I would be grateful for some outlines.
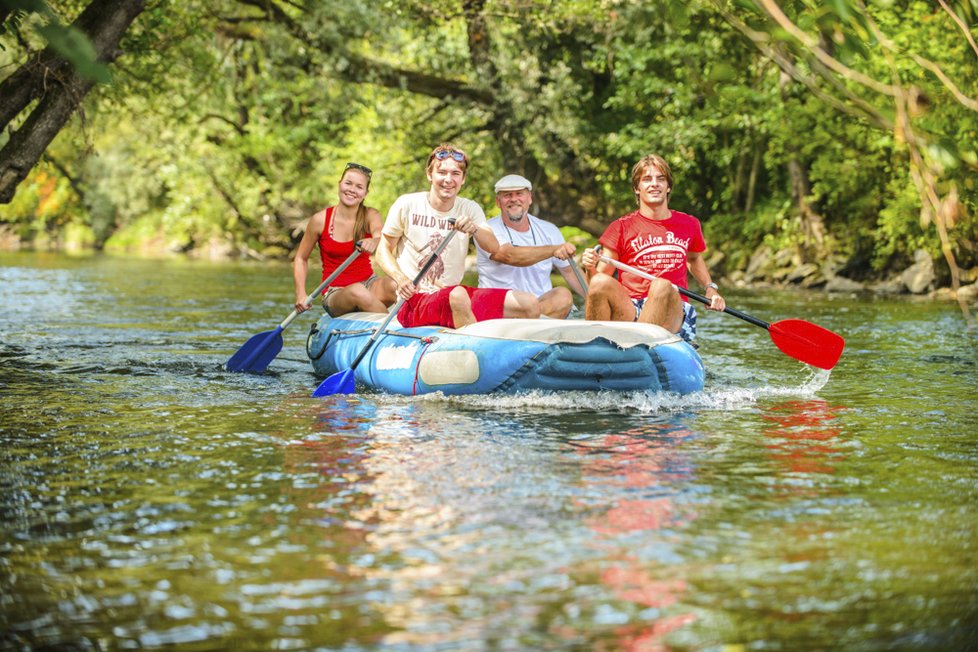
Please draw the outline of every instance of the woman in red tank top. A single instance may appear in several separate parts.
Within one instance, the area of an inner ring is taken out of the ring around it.
[[[296,251],[293,266],[295,293],[295,307],[298,312],[305,311],[306,285],[309,258],[315,246],[319,245],[322,263],[322,280],[329,275],[353,253],[357,241],[361,241],[361,254],[334,281],[324,292],[324,307],[332,317],[355,311],[384,312],[396,301],[395,284],[390,278],[375,276],[370,259],[381,237],[382,221],[378,211],[363,204],[369,188],[372,173],[370,169],[355,163],[348,163],[342,175],[338,187],[338,203],[314,214],[309,220],[303,237]]]

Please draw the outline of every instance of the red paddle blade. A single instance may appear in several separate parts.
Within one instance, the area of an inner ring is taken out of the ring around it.
[[[844,339],[837,334],[824,328],[806,321],[797,319],[788,319],[772,323],[768,329],[774,343],[784,353],[807,364],[823,369],[830,370],[835,366],[842,354],[845,344]]]

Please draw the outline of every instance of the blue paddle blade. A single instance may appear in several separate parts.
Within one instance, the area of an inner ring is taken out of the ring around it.
[[[348,369],[335,373],[324,380],[316,389],[311,396],[315,397],[323,397],[338,394],[351,394],[355,393],[355,384],[354,369],[348,367]]]
[[[276,329],[257,334],[248,340],[224,365],[228,372],[262,373],[281,350],[283,346],[283,340],[281,336],[282,328],[278,326]]]

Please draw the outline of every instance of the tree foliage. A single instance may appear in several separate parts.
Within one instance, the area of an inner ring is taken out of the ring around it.
[[[712,247],[726,252],[728,270],[742,266],[761,243],[859,278],[882,273],[910,261],[918,246],[945,257],[954,283],[959,269],[976,266],[976,87],[975,6],[967,2],[751,0],[654,4],[609,0],[480,0],[293,3],[287,0],[157,0],[148,5],[120,43],[125,55],[113,67],[113,82],[84,100],[82,119],[68,124],[0,217],[25,237],[56,236],[68,223],[83,224],[95,245],[134,247],[149,238],[183,250],[211,246],[258,256],[285,254],[294,244],[305,216],[335,200],[335,184],[346,161],[356,160],[376,170],[368,202],[384,211],[398,194],[423,188],[423,158],[438,141],[456,141],[475,161],[464,193],[489,207],[493,180],[505,172],[521,172],[535,183],[536,212],[560,224],[598,234],[607,221],[635,206],[628,177],[632,162],[654,150],[672,162],[677,182],[671,204],[703,218]],[[5,71],[16,68],[37,52],[14,28],[0,36]],[[63,214],[49,215],[54,195]]]

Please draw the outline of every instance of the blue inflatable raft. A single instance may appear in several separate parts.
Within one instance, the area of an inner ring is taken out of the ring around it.
[[[377,339],[354,373],[358,383],[380,391],[404,395],[417,395],[435,392],[450,394],[518,393],[533,390],[565,391],[612,390],[642,390],[687,393],[703,389],[704,369],[696,350],[677,336],[657,326],[636,323],[541,319],[537,320],[509,319],[488,320],[458,329],[432,327],[402,328],[395,319]],[[334,318],[325,315],[313,326],[306,343],[307,352],[317,376],[326,377],[349,367],[387,315],[361,312]]]

